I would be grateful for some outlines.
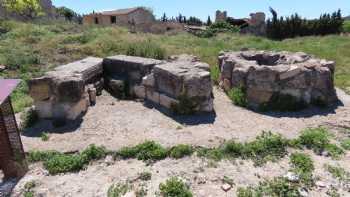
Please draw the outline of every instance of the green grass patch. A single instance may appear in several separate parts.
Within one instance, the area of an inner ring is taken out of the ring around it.
[[[43,162],[44,166],[49,172],[49,173],[53,175],[61,173],[74,172],[79,171],[83,169],[85,165],[94,160],[98,160],[104,158],[107,153],[106,149],[103,147],[98,147],[94,145],[90,145],[90,146],[80,153],[76,154],[65,154],[54,151],[35,151],[29,152],[28,157],[27,156],[29,162]]]
[[[347,171],[343,168],[339,166],[327,165],[324,166],[327,171],[330,172],[333,177],[337,179],[341,182],[346,183],[350,183],[350,172]]]
[[[148,40],[146,41],[128,44],[127,46],[126,55],[134,56],[138,56],[143,57],[157,59],[162,60],[166,58],[166,54],[165,50],[155,43],[150,40]]]
[[[140,180],[147,181],[151,180],[152,176],[152,173],[150,172],[143,172],[141,173],[140,173],[138,177]]]
[[[189,187],[181,180],[178,178],[174,177],[169,179],[164,183],[161,183],[159,186],[160,191],[162,196],[165,197],[192,197],[193,195],[189,189]]]
[[[44,132],[45,133],[40,134],[42,135],[40,136],[42,141],[48,141],[49,139],[49,134]]]
[[[345,20],[347,21],[344,21],[343,28],[343,32],[348,33],[350,33],[350,21],[349,20]]]

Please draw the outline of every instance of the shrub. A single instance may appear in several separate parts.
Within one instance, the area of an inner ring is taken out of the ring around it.
[[[337,144],[328,144],[325,148],[325,149],[329,154],[332,158],[336,159],[340,158],[340,156],[344,154],[344,150],[336,145]]]
[[[216,85],[219,83],[220,71],[219,67],[216,65],[215,66],[211,66],[210,68],[210,72],[211,78]]]
[[[47,159],[44,163],[44,167],[49,171],[49,173],[53,175],[61,173],[72,172],[76,172],[82,169],[85,163],[85,162],[80,155],[71,155],[57,154],[59,155],[54,155],[53,157],[48,160]]]
[[[126,54],[130,56],[138,56],[142,57],[151,58],[162,60],[165,59],[166,55],[166,54],[165,50],[158,45],[148,40],[149,41],[145,41],[134,43],[132,43],[127,45]]]
[[[110,186],[108,190],[107,195],[109,197],[121,197],[125,195],[131,188],[128,184],[114,184]]]
[[[180,144],[180,145],[175,146],[170,149],[169,156],[173,158],[180,159],[178,158],[183,158],[183,157],[191,155],[193,152],[193,148],[189,145]]]
[[[81,157],[82,157],[84,161],[88,162],[94,160],[98,160],[103,158],[107,155],[107,151],[106,151],[105,147],[99,147],[93,144],[91,145],[81,153]]]
[[[330,142],[330,136],[329,132],[325,129],[320,127],[321,128],[309,128],[304,130],[301,135],[298,139],[298,143],[299,143],[304,146],[305,146],[309,149],[313,149],[316,153],[322,153],[322,151],[324,151],[326,147]]]
[[[165,197],[191,197],[193,196],[191,192],[187,186],[179,179],[175,177],[171,178],[172,179],[167,180],[165,184],[163,183],[160,184],[159,187],[161,194]]]
[[[246,95],[245,90],[241,87],[237,88],[234,88],[229,91],[228,94],[229,97],[235,105],[243,107],[246,107],[247,105]]]
[[[304,183],[309,186],[311,186],[313,181],[312,174],[314,170],[314,167],[312,159],[308,155],[301,153],[293,153],[290,158],[290,162],[293,168],[293,171],[298,174],[303,182]]]
[[[143,143],[133,147],[127,147],[123,148],[115,154],[117,155],[115,156],[119,156],[123,158],[137,158],[138,160],[149,161],[154,161],[163,159],[167,157],[167,150],[160,145],[161,144],[156,143],[153,141],[147,141]]]
[[[150,172],[143,172],[139,174],[139,179],[144,180],[142,181],[147,181],[151,180],[152,176],[152,173]]]
[[[222,149],[225,154],[232,157],[240,157],[244,156],[244,148],[245,148],[244,144],[235,142],[236,141],[228,141],[230,142],[226,142],[223,146]]]

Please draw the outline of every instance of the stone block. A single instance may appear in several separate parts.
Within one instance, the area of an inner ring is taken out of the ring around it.
[[[136,97],[141,99],[145,99],[146,97],[146,88],[143,86],[134,86],[134,92]]]
[[[146,98],[156,104],[160,104],[160,96],[159,92],[155,92],[157,91],[147,89],[146,92]]]
[[[170,109],[173,104],[178,104],[179,102],[179,101],[164,94],[160,94],[160,105],[166,108]]]
[[[49,99],[51,95],[51,89],[52,79],[48,77],[41,77],[29,81],[28,83],[29,89],[29,93],[32,98],[37,101],[41,101]]]

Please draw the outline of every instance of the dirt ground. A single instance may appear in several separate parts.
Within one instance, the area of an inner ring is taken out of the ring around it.
[[[124,146],[133,145],[144,142],[146,140],[154,140],[166,146],[176,145],[180,143],[205,146],[216,146],[226,140],[235,139],[242,141],[246,141],[254,138],[263,131],[269,131],[280,133],[284,136],[290,138],[296,137],[302,129],[324,125],[350,128],[350,97],[339,90],[338,93],[341,103],[332,109],[321,109],[317,108],[309,109],[300,112],[286,113],[271,113],[261,114],[242,108],[233,105],[229,99],[221,90],[215,89],[214,93],[215,97],[214,103],[215,113],[197,116],[182,117],[170,116],[163,110],[145,106],[142,102],[128,101],[119,101],[105,93],[98,98],[96,106],[90,108],[86,115],[82,117],[82,120],[70,124],[63,128],[57,129],[53,128],[50,121],[42,121],[33,128],[25,131],[22,137],[25,151],[36,150],[56,150],[66,152],[82,150],[91,144],[102,145],[112,150],[116,150]],[[42,132],[49,133],[50,139],[46,142],[42,141],[40,137]]]
[[[253,139],[264,130],[279,133],[290,138],[296,137],[302,129],[309,127],[326,126],[336,133],[337,137],[350,129],[350,97],[341,91],[337,92],[342,103],[331,109],[308,109],[301,112],[289,113],[275,113],[261,114],[234,106],[222,91],[215,89],[215,114],[204,115],[193,117],[176,117],[168,115],[165,111],[146,106],[142,102],[126,101],[119,101],[105,93],[98,98],[96,106],[90,108],[86,115],[79,121],[60,129],[54,129],[48,121],[42,121],[33,128],[24,132],[22,138],[24,145],[25,151],[36,150],[56,150],[66,152],[82,150],[91,144],[102,145],[111,150],[117,150],[122,147],[137,144],[147,140],[154,140],[166,146],[176,145],[181,143],[205,146],[216,146],[226,140],[234,139],[245,141]],[[34,190],[38,196],[92,197],[106,196],[109,186],[115,183],[122,183],[128,180],[134,183],[134,191],[144,186],[148,191],[148,196],[155,196],[160,183],[173,176],[181,177],[191,188],[195,196],[204,197],[217,197],[236,196],[237,188],[243,186],[256,185],[261,181],[286,174],[290,168],[288,156],[276,163],[268,163],[261,167],[255,167],[251,161],[222,161],[217,163],[193,156],[178,160],[166,159],[149,166],[138,160],[121,160],[109,165],[104,161],[99,161],[89,165],[87,169],[78,173],[68,173],[63,175],[49,176],[40,163],[31,165],[28,173],[17,185],[12,196],[20,196],[26,182],[34,180],[37,184]],[[327,196],[326,193],[330,186],[340,184],[323,168],[324,164],[337,164],[350,171],[350,153],[348,153],[340,160],[335,161],[330,158],[319,156],[309,152],[315,162],[316,169],[315,173],[328,187],[309,192],[309,196]],[[225,176],[233,180],[233,187],[227,192],[222,190],[223,180]],[[145,181],[136,180],[139,173],[146,171],[152,173],[151,181]],[[42,132],[49,132],[49,141],[43,142],[40,137]],[[341,190],[342,196],[350,196],[350,194]]]

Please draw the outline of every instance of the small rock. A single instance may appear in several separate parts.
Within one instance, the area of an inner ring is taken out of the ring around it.
[[[330,155],[331,154],[327,151],[324,151],[320,154],[325,157],[329,157]]]
[[[105,161],[104,161],[107,165],[111,165],[115,163],[114,162],[113,156],[109,155],[105,158]]]
[[[198,177],[197,182],[197,184],[206,184],[206,177]]]
[[[221,186],[221,189],[226,192],[227,192],[232,189],[232,186],[228,184],[225,184]]]
[[[308,191],[304,188],[299,188],[298,191],[300,195],[300,196],[304,197],[308,197],[309,196]]]
[[[327,187],[326,183],[321,181],[318,181],[315,183],[317,187],[323,188]]]
[[[5,69],[6,71],[6,66],[4,65],[0,65],[0,72],[4,71]]]
[[[292,172],[288,172],[285,176],[284,174],[284,179],[285,177],[288,181],[293,182],[298,182],[300,178],[299,177],[298,175]]]

